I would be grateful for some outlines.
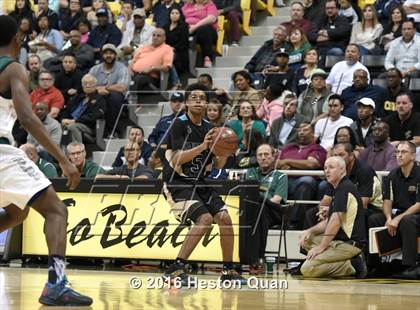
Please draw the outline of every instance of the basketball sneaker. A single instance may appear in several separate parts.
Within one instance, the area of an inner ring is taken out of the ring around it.
[[[190,287],[194,282],[190,276],[185,272],[184,266],[176,263],[175,263],[170,266],[169,267],[163,276],[165,280],[169,279],[171,285],[175,283],[176,280],[180,282],[181,286]]]
[[[68,282],[65,276],[63,280],[55,284],[47,283],[46,284],[40,297],[39,302],[44,305],[51,306],[88,306],[92,304],[93,300],[89,297],[81,294],[75,291],[67,286]]]
[[[354,276],[357,278],[361,279],[362,278],[366,278],[367,274],[367,269],[363,253],[360,254],[350,259],[351,264],[355,270],[356,271]]]
[[[229,269],[224,269],[222,270],[222,274],[220,277],[220,281],[224,282],[225,281],[237,281],[242,285],[246,285],[247,283],[247,279],[246,279],[239,274],[236,270],[232,269],[228,270]]]

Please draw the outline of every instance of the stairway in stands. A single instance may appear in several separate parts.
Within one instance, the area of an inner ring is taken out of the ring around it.
[[[276,8],[276,16],[261,16],[261,13],[257,18],[257,26],[251,27],[252,31],[252,36],[243,36],[238,47],[227,47],[225,56],[217,57],[214,68],[197,68],[198,75],[204,73],[209,73],[213,78],[214,86],[228,90],[231,85],[231,75],[235,72],[242,69],[264,42],[272,38],[272,34],[275,27],[281,23],[290,19],[289,14],[289,7]],[[143,105],[139,110],[135,107],[130,107],[130,119],[137,119],[137,124],[144,129],[145,139],[149,136],[160,117],[172,113],[168,102],[160,102],[155,105]],[[115,158],[119,148],[127,142],[127,139],[114,139],[110,141],[106,141],[107,147],[105,152],[93,152],[93,160],[102,166],[109,167]],[[193,82],[197,79],[189,79],[189,83]]]

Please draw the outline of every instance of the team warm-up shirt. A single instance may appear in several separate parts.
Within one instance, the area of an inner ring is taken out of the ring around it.
[[[173,164],[170,161],[175,151],[191,149],[201,144],[209,130],[214,127],[211,123],[203,119],[200,125],[195,125],[189,118],[187,114],[185,114],[177,118],[176,118],[169,133],[167,141],[167,147],[164,160],[165,170],[164,168],[163,178],[165,182],[170,182],[174,180],[200,180],[204,179],[207,173],[206,168],[209,168],[212,162],[213,158],[212,154],[208,150],[204,151],[191,161],[181,165]]]
[[[363,206],[360,195],[357,190],[355,185],[346,177],[343,178],[335,189],[333,194],[332,203],[329,209],[329,219],[334,212],[341,212],[340,221],[340,228],[333,240],[344,240],[342,241],[351,240],[356,241],[361,243],[365,243],[365,238],[366,232]]]

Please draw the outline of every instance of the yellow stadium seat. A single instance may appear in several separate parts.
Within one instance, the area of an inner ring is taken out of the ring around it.
[[[109,7],[109,8],[115,17],[119,16],[121,13],[121,3],[118,1],[113,1],[111,2],[107,2]]]
[[[267,12],[268,12],[270,16],[274,16],[276,15],[276,11],[274,7],[274,0],[267,0]]]
[[[223,15],[219,15],[221,16],[218,16],[218,36],[216,46],[216,53],[220,55],[223,55],[223,45],[225,32],[224,28],[225,18]]]
[[[366,5],[371,4],[373,4],[377,1],[375,0],[358,0],[358,7],[359,5],[360,9],[363,9]]]
[[[247,35],[251,35],[250,21],[251,13],[250,6],[251,8],[251,1],[249,0],[241,0],[241,6],[243,14],[242,15],[242,28],[243,32]]]

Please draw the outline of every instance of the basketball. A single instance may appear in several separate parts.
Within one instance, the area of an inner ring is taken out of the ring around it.
[[[238,143],[239,141],[235,133],[232,129],[225,127],[219,127],[215,129],[213,137],[214,137],[214,141],[211,147],[211,152],[217,156],[226,157],[236,152],[238,148]]]

